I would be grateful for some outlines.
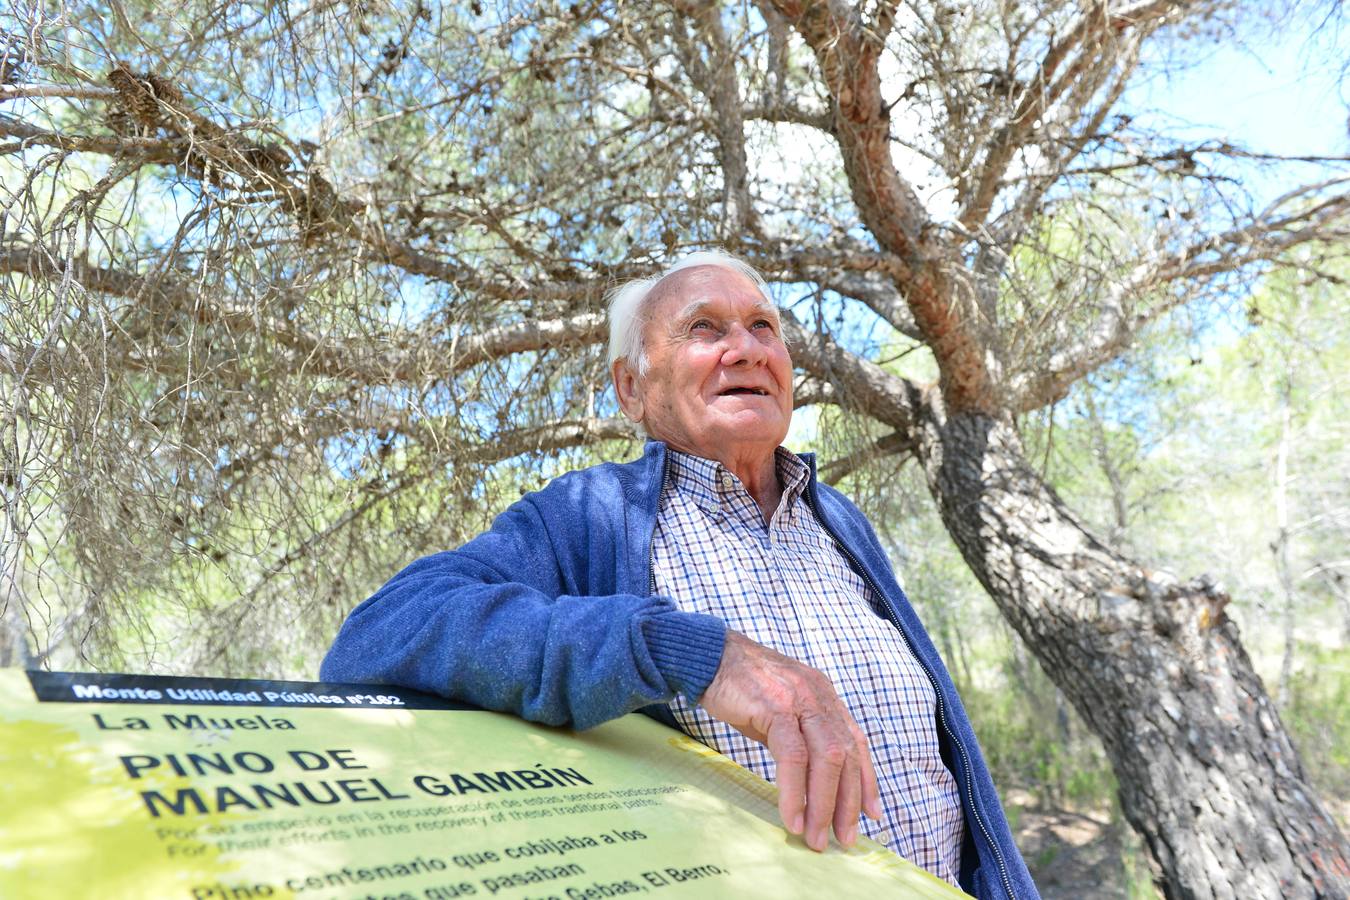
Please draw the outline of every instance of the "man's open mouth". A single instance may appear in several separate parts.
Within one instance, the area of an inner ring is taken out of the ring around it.
[[[725,390],[719,393],[720,396],[739,395],[768,396],[767,391],[757,388],[737,387]]]

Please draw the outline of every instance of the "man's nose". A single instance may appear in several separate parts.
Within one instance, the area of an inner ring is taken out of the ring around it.
[[[724,349],[721,363],[726,366],[741,364],[754,365],[763,361],[767,354],[765,347],[750,330],[739,324],[733,324],[728,330],[723,338]]]

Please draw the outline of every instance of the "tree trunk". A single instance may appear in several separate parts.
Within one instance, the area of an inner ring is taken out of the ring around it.
[[[1029,465],[1013,423],[979,414],[945,414],[934,399],[921,413],[919,455],[946,525],[965,558],[1006,617],[1104,745],[1120,782],[1122,807],[1162,869],[1165,895],[1178,898],[1350,897],[1350,846],[1314,793],[1295,750],[1224,609],[1229,598],[1205,578],[1182,584],[1163,572],[1152,572],[1095,539]]]

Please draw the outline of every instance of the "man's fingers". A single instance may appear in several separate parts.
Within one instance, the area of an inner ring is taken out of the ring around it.
[[[854,743],[846,727],[823,717],[804,717],[800,720],[809,756],[809,767],[807,771],[805,832],[807,845],[820,852],[828,846],[830,826],[835,817],[835,807],[839,792],[839,782],[846,763],[855,752]],[[856,819],[858,807],[854,805],[852,815]]]
[[[834,809],[833,827],[840,844],[846,847],[853,844],[857,836],[859,811],[863,790],[860,762],[855,755],[849,755],[841,771]]]
[[[861,794],[861,804],[862,812],[874,821],[881,821],[882,809],[877,778],[870,756],[870,749],[865,735],[854,720],[852,728],[860,754]]]
[[[808,749],[794,716],[779,716],[771,723],[765,742],[776,763],[776,779],[779,791],[779,811],[784,825],[791,834],[802,834],[805,826],[805,813],[808,764]]]

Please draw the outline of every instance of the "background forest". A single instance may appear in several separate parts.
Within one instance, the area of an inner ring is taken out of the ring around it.
[[[1334,896],[1308,858],[1344,859],[1350,815],[1350,186],[1344,106],[1328,102],[1338,147],[1256,146],[1150,106],[1143,93],[1220,49],[1298,34],[1302,69],[1283,78],[1322,79],[1335,99],[1347,56],[1339,8],[1215,2],[1063,3],[620,3],[113,2],[19,2],[0,16],[0,663],[32,667],[309,679],[345,614],[406,562],[472,537],[511,501],[563,470],[635,456],[641,445],[617,414],[600,346],[604,292],[692,249],[720,245],[762,268],[790,318],[798,376],[792,448],[817,452],[822,476],[856,499],[873,520],[959,686],[1046,896]]]
[[[1079,386],[1059,409],[1025,425],[1050,480],[1099,529],[1175,571],[1205,571],[1231,591],[1247,647],[1342,828],[1350,824],[1350,616],[1344,561],[1350,517],[1347,387],[1347,294],[1341,285],[1310,290],[1296,279],[1265,280],[1214,332],[1198,333],[1188,325],[1156,331],[1137,349],[1141,356]],[[1115,781],[1098,742],[1002,621],[934,523],[924,487],[902,470],[893,475],[905,484],[899,509],[888,514],[892,551],[966,698],[1001,782],[1025,790],[1022,824],[1035,848],[1027,859],[1047,896],[1117,896],[1094,879],[1108,879],[1130,896],[1153,896],[1145,857],[1124,830],[1114,803]]]

